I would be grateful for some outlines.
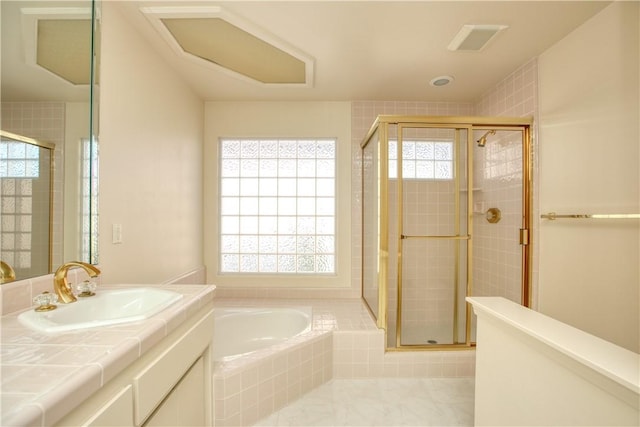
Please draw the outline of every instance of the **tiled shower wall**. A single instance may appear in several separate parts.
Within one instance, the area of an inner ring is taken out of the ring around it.
[[[518,285],[521,280],[521,249],[518,230],[522,227],[522,187],[523,181],[521,132],[498,131],[496,135],[488,136],[485,148],[476,148],[474,159],[476,175],[475,179],[473,227],[473,294],[480,296],[502,296],[517,303],[521,302],[521,289]],[[485,218],[485,213],[489,208],[500,209],[501,219],[496,223],[489,223]]]
[[[52,248],[53,254],[53,265],[58,265],[62,263],[63,245],[63,181],[64,177],[63,152],[65,133],[65,104],[61,102],[2,102],[0,122],[2,130],[55,144],[54,158],[53,207],[53,244]]]
[[[475,157],[475,170],[482,176],[476,176],[482,189],[478,198],[484,206],[485,210],[491,207],[497,207],[503,211],[503,219],[497,224],[489,224],[482,215],[474,215],[474,230],[476,234],[474,245],[474,294],[479,295],[499,295],[520,303],[521,248],[519,241],[518,229],[521,227],[522,157],[520,137],[504,133],[502,138],[499,133],[494,136],[489,136],[484,149],[476,148]],[[537,60],[533,59],[522,66],[506,77],[491,91],[485,94],[477,104],[475,115],[483,116],[537,117]],[[538,211],[537,206],[533,205],[533,238],[534,250],[532,291],[535,299],[537,292],[537,256],[535,255]],[[533,160],[533,176],[537,177],[536,133],[534,127],[532,148]],[[534,179],[533,198],[534,202],[538,200]]]

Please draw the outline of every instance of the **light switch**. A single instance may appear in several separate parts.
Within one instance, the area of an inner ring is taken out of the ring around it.
[[[122,225],[120,224],[113,224],[112,227],[112,243],[114,244],[118,244],[122,243]]]

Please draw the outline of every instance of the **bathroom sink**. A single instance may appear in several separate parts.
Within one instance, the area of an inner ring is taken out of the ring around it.
[[[163,310],[182,298],[181,294],[163,289],[143,287],[116,289],[97,290],[95,295],[91,297],[79,298],[77,302],[66,304],[59,304],[56,310],[45,312],[37,312],[33,309],[19,315],[18,320],[26,326],[41,332],[51,333],[114,325],[147,319]]]

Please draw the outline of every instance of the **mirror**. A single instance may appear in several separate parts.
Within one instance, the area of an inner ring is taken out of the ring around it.
[[[7,132],[0,131],[0,211],[2,216],[0,258],[12,267],[16,277],[30,277],[47,274],[51,269],[52,196],[53,192],[53,153],[55,147],[51,144]]]
[[[44,274],[66,261],[75,259],[97,264],[97,181],[98,177],[97,122],[98,91],[96,74],[99,45],[99,2],[92,0],[70,1],[4,1],[0,2],[1,12],[1,90],[2,97],[0,123],[2,130],[15,136],[18,140],[25,139],[54,147],[50,151],[54,165],[51,186],[51,222],[42,216],[34,217],[33,229],[41,228],[40,220],[50,224],[49,262],[45,270],[14,268],[17,280]],[[0,208],[0,236],[5,247],[5,234],[10,232],[4,226],[12,221]],[[0,247],[0,259],[5,261],[6,250]],[[11,196],[0,193],[3,199]]]

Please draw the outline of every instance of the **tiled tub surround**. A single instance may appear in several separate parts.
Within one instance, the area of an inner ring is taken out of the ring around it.
[[[1,330],[1,353],[2,387],[0,396],[2,416],[0,424],[4,426],[53,425],[59,420],[174,330],[187,319],[213,300],[215,287],[208,285],[162,285],[163,288],[181,293],[185,296],[173,306],[147,320],[110,327],[90,329],[62,334],[48,335],[35,332],[21,325],[16,318],[26,307],[18,308],[17,301],[27,301],[27,307],[31,307],[29,295],[51,290],[52,276],[45,276],[25,285],[24,281],[2,285],[3,310],[14,308],[14,312],[3,311]],[[104,286],[105,290],[124,286]],[[50,288],[39,289],[44,286],[46,280]]]
[[[335,319],[332,315],[313,309],[311,330],[291,338],[284,342],[226,361],[214,362],[213,384],[214,394],[214,421],[216,427],[227,426],[250,425],[298,399],[304,394],[331,379],[333,367],[332,331],[335,327]],[[309,301],[289,300],[264,300],[216,299],[214,304],[216,308],[229,307],[310,307]],[[214,342],[214,346],[225,344]]]
[[[384,331],[377,328],[368,311],[360,299],[245,299],[215,298],[214,307],[296,307],[307,306],[312,308],[312,331],[298,336],[284,343],[214,366],[215,427],[234,425],[251,425],[292,402],[311,390],[333,378],[421,377],[426,378],[473,377],[475,373],[475,350],[449,351],[432,351],[384,352]]]

